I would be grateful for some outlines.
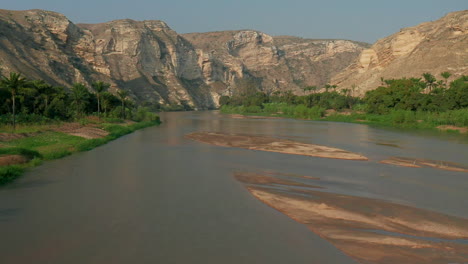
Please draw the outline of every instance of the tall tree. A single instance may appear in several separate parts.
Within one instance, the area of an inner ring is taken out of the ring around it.
[[[451,76],[452,75],[451,73],[446,71],[447,72],[443,72],[440,74],[445,80],[445,88],[448,88],[448,80]]]
[[[430,91],[434,88],[435,85],[437,80],[436,79],[431,73],[423,73],[423,77],[426,83],[426,84]]]
[[[12,104],[13,126],[13,130],[15,130],[16,126],[16,97],[20,90],[27,86],[27,81],[25,78],[21,77],[21,74],[17,73],[11,72],[9,78],[5,77],[2,77],[0,84],[1,87],[8,90],[11,94]]]
[[[102,82],[103,81],[92,82],[92,86],[96,93],[98,105],[98,115],[100,118],[100,110],[101,96],[103,92],[107,91],[107,90],[110,86],[110,84]]]
[[[34,105],[35,111],[39,112],[41,109],[44,115],[46,110],[53,98],[57,95],[58,91],[56,88],[42,80],[34,80],[30,82],[29,86],[37,92]]]
[[[122,107],[122,113],[121,111],[122,115],[122,119],[125,119],[125,100],[128,95],[128,92],[124,90],[119,90],[117,93],[118,96],[121,101]]]
[[[111,93],[107,92],[103,92],[101,96],[101,106],[104,111],[104,114],[106,117],[107,111],[111,105],[111,101],[113,96]]]
[[[77,116],[82,116],[83,114],[89,99],[89,92],[85,85],[81,83],[75,83],[72,88],[70,96],[72,101],[72,105],[74,106]]]
[[[308,92],[312,91],[312,93],[315,93],[316,89],[317,91],[317,86],[308,86],[304,88],[303,87],[304,93],[305,95],[305,91],[310,91]]]

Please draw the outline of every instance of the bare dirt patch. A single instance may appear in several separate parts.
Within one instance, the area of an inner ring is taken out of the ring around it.
[[[219,146],[245,148],[245,149],[266,151],[273,152],[298,155],[337,159],[366,161],[369,159],[362,155],[344,150],[325,146],[304,143],[283,139],[276,138],[265,136],[258,136],[238,134],[226,134],[210,132],[197,132],[186,135],[187,138],[201,142]]]
[[[264,178],[256,179],[254,173],[241,176],[236,173],[235,177],[245,184],[250,193],[266,204],[305,225],[311,230],[330,242],[345,253],[362,263],[373,263],[377,264],[392,263],[410,263],[414,264],[433,263],[465,263],[468,258],[468,219],[443,214],[436,212],[388,202],[381,200],[309,190],[298,189],[293,185],[286,191],[272,188],[270,180],[264,183]]]
[[[459,131],[461,133],[468,133],[468,127],[460,127],[448,125],[441,125],[443,126],[438,126],[437,128],[444,131],[451,130]]]
[[[37,133],[0,133],[0,143],[1,141],[5,142],[10,141],[27,137],[33,136],[39,134]]]
[[[30,159],[27,158],[21,155],[4,155],[0,156],[0,166],[6,166],[10,165],[23,164],[29,162]]]
[[[424,159],[411,158],[403,157],[391,157],[387,159],[380,161],[380,163],[393,165],[407,167],[419,168],[426,167],[444,170],[463,172],[468,172],[468,167],[463,165],[451,162],[434,160]]]
[[[95,125],[88,125],[84,126],[78,123],[67,123],[65,124],[60,126],[52,130],[59,132],[65,133],[71,135],[82,137],[88,139],[102,138],[110,134],[106,131],[99,128],[95,127]]]

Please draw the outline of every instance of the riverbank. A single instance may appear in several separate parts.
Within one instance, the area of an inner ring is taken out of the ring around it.
[[[159,117],[152,121],[144,121],[140,122],[112,120],[87,119],[86,122],[66,122],[58,124],[48,125],[42,125],[20,126],[18,133],[0,133],[0,185],[8,183],[19,177],[28,169],[39,165],[44,161],[58,159],[72,154],[78,152],[87,151],[105,144],[122,136],[133,132],[140,129],[160,124]]]
[[[417,112],[405,110],[397,110],[391,111],[387,114],[372,114],[351,110],[343,111],[327,110],[317,107],[308,108],[302,105],[296,106],[292,106],[281,104],[267,104],[263,109],[259,108],[251,109],[240,106],[222,106],[221,113],[226,114],[230,114],[237,118],[249,118],[258,119],[262,117],[267,118],[289,118],[319,121],[327,121],[353,123],[364,124],[385,127],[389,127],[411,129],[426,129],[444,131],[450,133],[458,133],[468,135],[468,110],[464,109],[458,110],[452,110],[440,113],[434,112]]]

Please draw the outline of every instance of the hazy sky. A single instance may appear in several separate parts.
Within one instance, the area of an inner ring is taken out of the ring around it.
[[[62,13],[75,23],[96,23],[125,18],[129,18],[137,20],[162,20],[168,23],[170,27],[180,33],[213,31],[239,29],[256,29],[272,35],[291,35],[309,38],[341,38],[368,42],[372,43],[376,40],[396,32],[402,28],[437,19],[449,12],[468,9],[468,0],[329,0],[325,1],[307,0],[239,0],[235,1],[207,0],[174,0],[170,1],[148,0],[0,0],[0,8],[17,10],[32,9],[45,9]]]

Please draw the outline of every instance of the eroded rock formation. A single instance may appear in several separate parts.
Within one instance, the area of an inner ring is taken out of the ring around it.
[[[42,10],[14,11],[0,10],[0,69],[4,75],[11,71],[19,72],[28,77],[43,79],[54,85],[70,86],[75,82],[82,82],[89,85],[92,81],[101,80],[112,84],[111,90],[123,89],[128,90],[133,98],[138,101],[157,102],[161,104],[181,104],[201,109],[218,107],[218,100],[221,95],[230,93],[236,86],[237,81],[246,78],[254,79],[260,88],[266,91],[283,90],[293,90],[297,92],[306,85],[321,85],[329,81],[330,77],[350,64],[367,45],[362,43],[340,40],[309,40],[291,37],[275,37],[253,30],[187,34],[182,36],[178,34],[161,21],[135,21],[127,19],[98,24],[74,24],[61,14]]]
[[[458,78],[463,75],[468,75],[468,10],[451,13],[436,21],[423,23],[416,26],[403,29],[399,32],[378,41],[369,49],[364,50],[352,65],[331,80],[341,88],[354,88],[362,95],[367,91],[378,87],[381,83],[381,78],[388,79],[408,77],[421,77],[422,73],[429,72],[441,80],[440,73],[446,71],[452,73],[451,79]]]

